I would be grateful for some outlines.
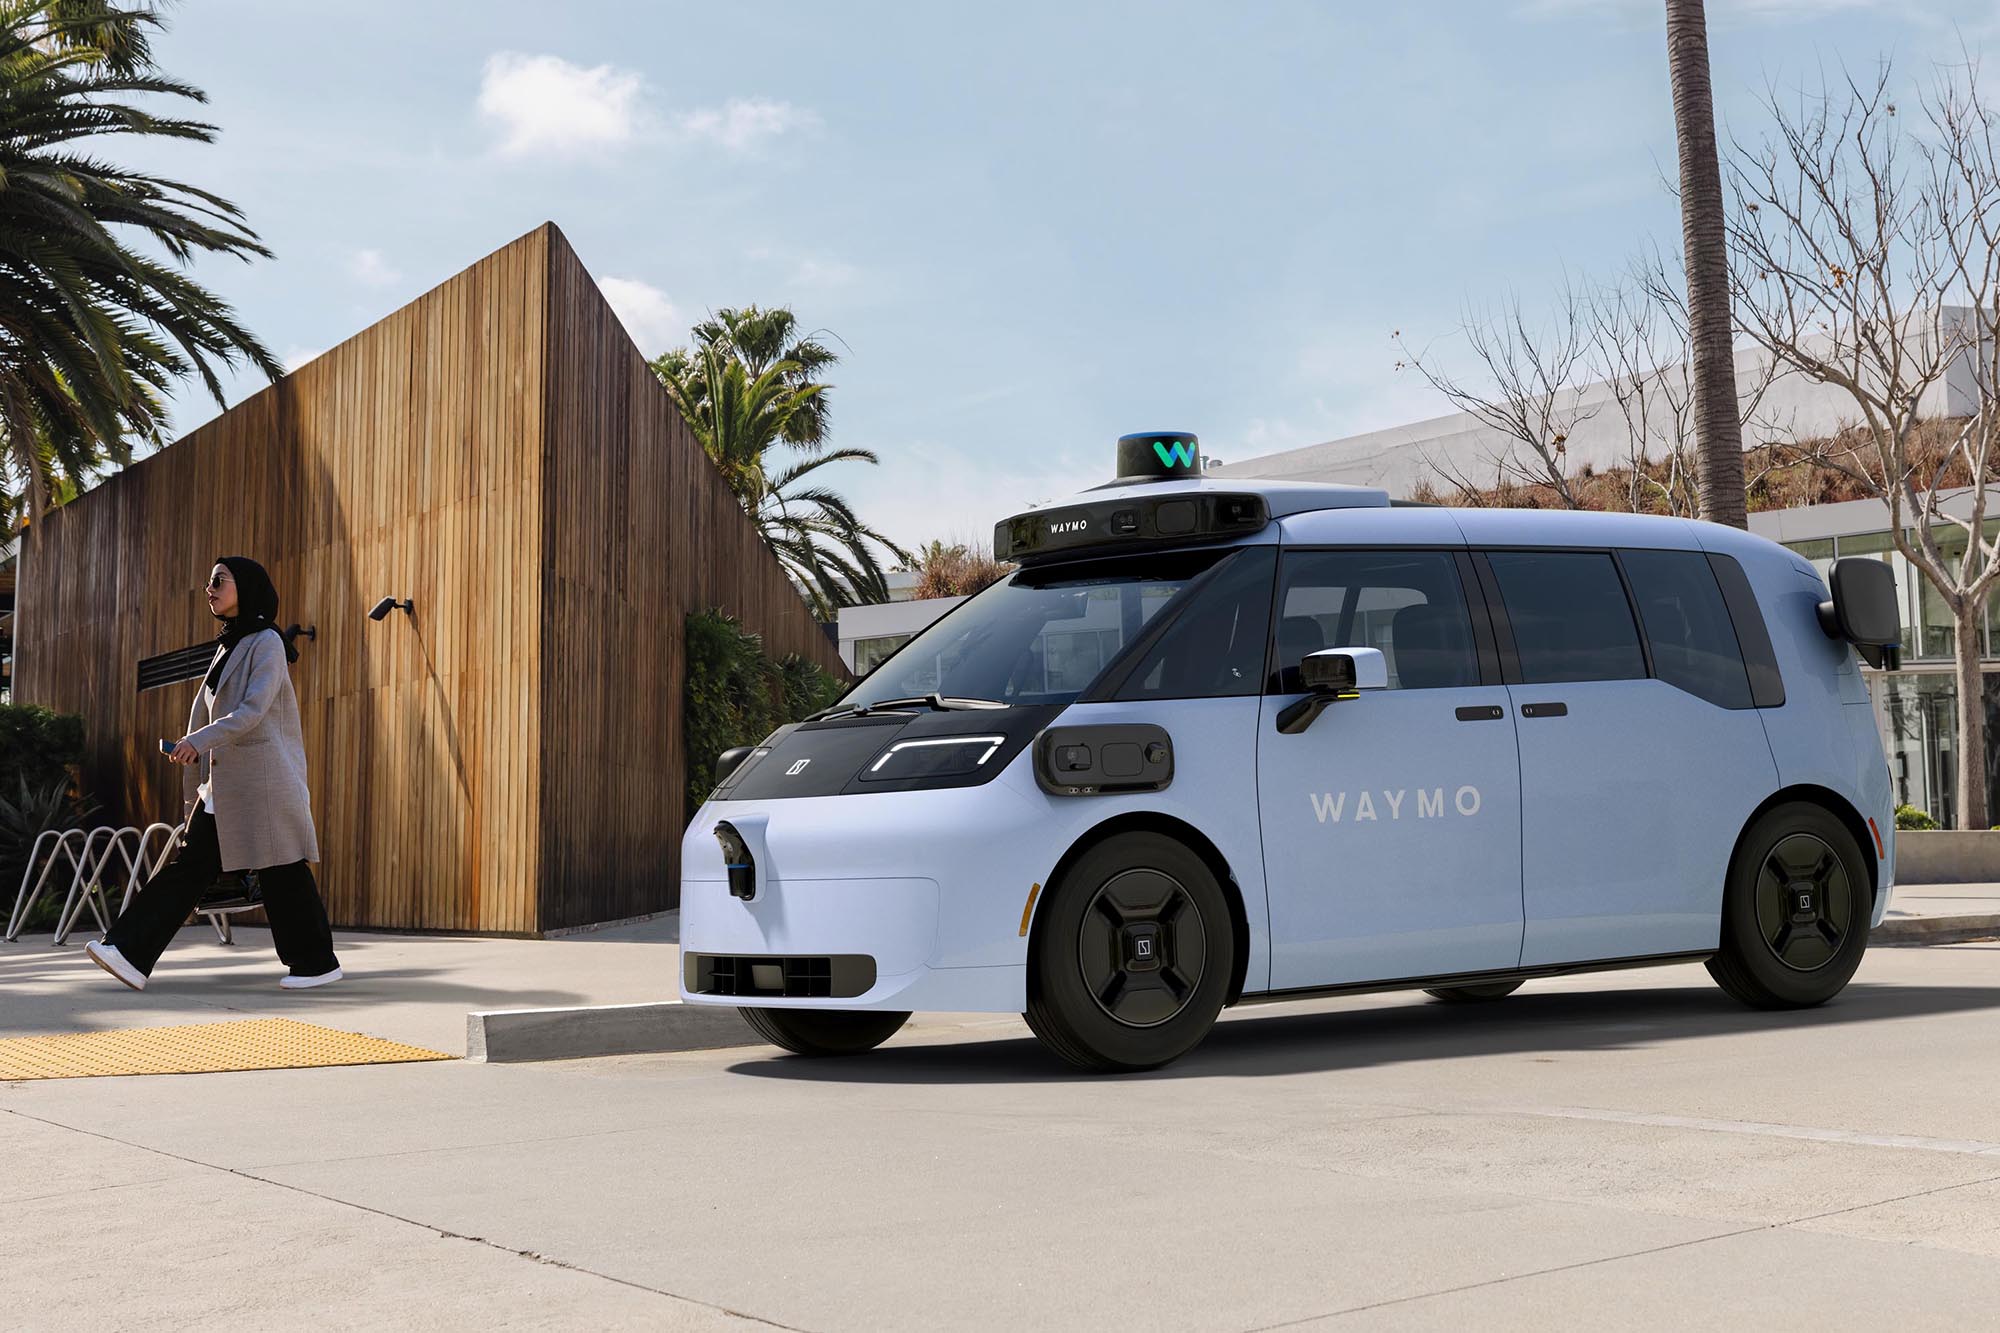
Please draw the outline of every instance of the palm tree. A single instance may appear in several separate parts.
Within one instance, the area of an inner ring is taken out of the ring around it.
[[[247,360],[275,380],[281,365],[218,297],[190,279],[181,267],[200,253],[269,256],[233,203],[190,184],[117,167],[79,146],[94,136],[132,135],[211,142],[215,126],[148,110],[141,100],[158,97],[205,102],[202,91],[161,74],[151,62],[150,36],[163,26],[158,10],[97,0],[0,0],[0,436],[0,452],[16,493],[7,505],[37,518],[62,491],[80,486],[101,462],[127,463],[133,439],[157,439],[165,421],[162,395],[184,375],[198,374],[219,405],[224,401],[218,370]],[[142,240],[166,255],[156,259],[128,243]]]
[[[753,378],[781,363],[792,363],[783,380],[796,389],[820,384],[822,372],[837,362],[839,357],[821,341],[818,334],[800,335],[795,314],[785,306],[765,309],[752,305],[740,310],[725,308],[692,327],[696,347],[728,346]],[[787,443],[815,449],[825,443],[829,431],[828,399],[817,394],[789,423],[783,438]],[[693,354],[686,349],[674,349],[660,359],[670,363]]]
[[[1668,51],[1677,136],[1695,422],[1700,518],[1747,528],[1740,414],[1734,374],[1730,297],[1721,178],[1715,134],[1703,0],[1666,0]]]
[[[860,447],[826,447],[825,385],[816,375],[838,358],[814,338],[798,339],[789,309],[739,311],[726,310],[695,328],[696,345],[672,350],[650,363],[690,427],[819,618],[832,620],[839,606],[888,600],[886,578],[877,547],[898,560],[907,555],[882,533],[862,522],[844,497],[820,483],[815,475],[823,467],[842,462],[878,463],[875,453]],[[779,467],[772,452],[787,447],[804,456]],[[802,350],[804,361],[777,354]]]

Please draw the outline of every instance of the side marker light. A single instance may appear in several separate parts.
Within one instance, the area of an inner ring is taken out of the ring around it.
[[[1874,819],[1870,817],[1867,822],[1877,848],[1878,860],[1886,859],[1886,852],[1880,831]]]
[[[1027,937],[1033,908],[1042,886],[1039,882],[1032,885],[1025,904],[1019,931],[1020,937]]]

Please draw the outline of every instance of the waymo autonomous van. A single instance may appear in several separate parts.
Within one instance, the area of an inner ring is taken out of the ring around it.
[[[1858,661],[1894,662],[1899,619],[1888,565],[1843,559],[1827,578],[1782,546],[1730,528],[1662,516],[1406,506],[1373,489],[1204,477],[1193,436],[1159,432],[1121,439],[1117,481],[997,525],[994,554],[1017,568],[909,641],[831,708],[720,758],[718,786],[683,842],[681,993],[689,1003],[739,1006],[758,1033],[801,1055],[851,1054],[880,1044],[916,1010],[1018,1012],[1062,1059],[1099,1071],[1156,1068],[1195,1047],[1227,1004],[1409,987],[1449,1002],[1493,1002],[1533,977],[1697,960],[1739,1001],[1772,1008],[1821,1004],[1851,978],[1894,884],[1890,779]]]

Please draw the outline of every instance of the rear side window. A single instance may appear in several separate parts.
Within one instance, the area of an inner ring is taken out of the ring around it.
[[[1465,687],[1479,684],[1478,664],[1472,628],[1454,554],[1435,550],[1306,550],[1287,553],[1284,560],[1272,692],[1299,692],[1299,663],[1308,653],[1328,648],[1367,647],[1383,651],[1392,689]]]
[[[1260,691],[1276,562],[1275,547],[1259,546],[1239,550],[1214,577],[1190,593],[1193,599],[1116,692],[1121,699],[1176,699],[1255,695]]]
[[[1655,675],[1663,681],[1724,708],[1739,709],[1752,707],[1751,689],[1734,628],[1708,560],[1700,552],[1627,550],[1619,552],[1651,649]]]
[[[1602,552],[1490,551],[1486,557],[1499,586],[1518,655],[1522,682],[1531,684],[1647,677],[1646,663],[1625,591],[1612,557]]]

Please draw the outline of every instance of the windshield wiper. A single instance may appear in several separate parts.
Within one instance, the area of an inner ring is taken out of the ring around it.
[[[836,706],[811,715],[804,720],[809,722],[871,715],[878,712],[907,708],[926,707],[935,711],[949,711],[999,709],[1008,707],[1006,703],[984,699],[945,696],[935,693],[845,706]]]

